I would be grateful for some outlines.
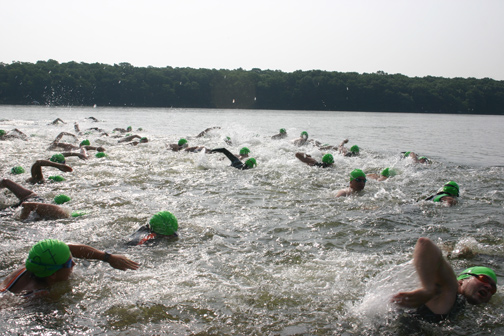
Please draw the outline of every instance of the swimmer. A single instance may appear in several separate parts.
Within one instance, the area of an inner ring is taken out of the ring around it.
[[[344,139],[338,148],[340,154],[341,154],[348,157],[354,156],[358,156],[360,151],[360,149],[357,145],[353,145],[349,151],[344,145],[349,141],[348,139]]]
[[[128,145],[132,145],[135,146],[139,144],[140,143],[145,143],[149,142],[148,138],[139,136],[140,135],[131,135],[119,140],[118,143],[120,143],[129,142]],[[137,138],[140,140],[138,141],[133,141],[131,140],[133,140]]]
[[[150,246],[157,245],[160,241],[168,239],[169,240],[174,240],[178,238],[177,229],[178,231],[178,222],[176,217],[171,213],[167,211],[162,211],[156,214],[150,219],[149,224],[140,227],[130,238],[131,240],[126,244],[129,246]]]
[[[433,163],[432,162],[431,160],[424,156],[418,157],[418,155],[416,153],[409,151],[405,152],[402,152],[403,156],[403,158],[410,158],[412,159],[414,163],[429,164]]]
[[[239,155],[234,155],[236,156],[241,160],[249,157],[250,149],[246,147],[242,147],[240,150]]]
[[[417,240],[413,256],[413,262],[421,284],[420,288],[410,292],[400,292],[392,297],[392,302],[407,308],[416,308],[415,316],[430,322],[436,323],[456,315],[467,302],[473,305],[487,303],[496,292],[497,288],[497,277],[492,269],[480,266],[468,268],[456,276],[451,266],[444,258],[440,249],[430,239],[421,237]]]
[[[374,173],[366,174],[366,177],[369,178],[379,181],[383,181],[387,179],[396,175],[398,173],[392,168],[386,168],[384,169],[383,169],[380,175]]]
[[[457,183],[453,181],[449,181],[440,188],[436,194],[429,197],[425,200],[431,200],[434,202],[439,202],[445,205],[450,206],[457,204],[457,198],[459,195],[459,187]]]
[[[350,174],[350,181],[349,188],[342,189],[337,192],[336,197],[345,197],[361,191],[363,190],[367,181],[366,176],[366,175],[363,171],[359,169],[354,169]]]
[[[211,127],[206,129],[198,134],[196,137],[197,138],[203,137],[210,131],[216,129],[221,129],[221,127],[215,126],[216,127]]]
[[[188,143],[186,139],[182,138],[180,138],[177,144],[170,144],[168,145],[170,150],[175,151],[179,151],[183,149],[188,148]]]
[[[219,152],[224,154],[229,158],[231,162],[231,166],[232,166],[238,169],[243,170],[254,168],[257,164],[255,159],[251,158],[247,159],[244,163],[225,148],[216,148],[218,149],[213,149],[212,152]]]
[[[287,133],[285,129],[286,128],[281,128],[278,134],[272,136],[271,139],[278,140],[278,139],[282,139],[287,137]]]
[[[300,137],[292,141],[292,142],[294,145],[299,147],[304,145],[307,143],[308,139],[308,134],[306,131],[302,131],[304,132],[301,132]]]
[[[26,181],[33,184],[42,183],[45,181],[42,171],[42,167],[53,167],[58,169],[64,172],[71,172],[74,170],[70,166],[66,165],[64,159],[62,163],[59,156],[58,159],[51,157],[55,161],[47,160],[38,160],[32,165],[31,170],[31,177]]]
[[[56,119],[49,124],[51,124],[56,125],[60,123],[66,124],[62,119],[58,118]]]
[[[117,132],[115,131],[122,133],[132,132],[132,127],[130,126],[129,125],[126,129],[122,128],[115,128],[114,127],[113,132]]]
[[[332,154],[325,154],[322,158],[322,162],[318,162],[308,154],[297,152],[295,155],[299,160],[309,165],[310,166],[314,166],[323,168],[332,167],[334,163],[334,159]]]
[[[78,149],[81,147],[72,144],[66,143],[62,143],[60,142],[63,137],[64,136],[68,136],[73,137],[77,142],[78,140],[77,136],[71,133],[67,132],[60,132],[56,137],[50,145],[48,149],[49,150],[53,150],[58,149],[60,148],[64,150],[69,151],[76,149]]]
[[[133,261],[122,255],[110,253],[98,250],[90,246],[77,244],[67,244],[61,241],[53,239],[47,239],[38,242],[31,249],[25,262],[24,267],[19,268],[7,276],[2,282],[0,286],[0,291],[2,294],[9,293],[17,294],[25,297],[32,297],[46,295],[50,293],[50,289],[54,284],[68,280],[76,264],[72,258],[77,258],[99,260],[109,263],[111,267],[121,270],[137,270],[140,264]]]
[[[26,141],[28,140],[28,136],[17,128],[14,128],[14,129],[8,132],[7,132],[4,130],[0,130],[0,140],[5,140],[18,139]]]
[[[203,146],[193,146],[195,147],[190,147],[184,148],[184,151],[187,152],[196,153],[203,152],[207,154],[211,154],[213,153],[212,150],[207,148]]]
[[[20,215],[20,219],[23,220],[27,219],[31,212],[36,212],[39,217],[43,219],[60,219],[70,217],[69,213],[57,205],[44,203],[43,198],[39,197],[36,193],[8,179],[3,178],[0,182],[0,189],[5,188],[9,190],[19,199],[19,202],[9,208],[16,208],[20,206],[22,207]]]

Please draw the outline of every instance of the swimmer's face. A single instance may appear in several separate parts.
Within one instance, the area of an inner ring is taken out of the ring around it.
[[[64,267],[55,272],[52,276],[55,282],[59,282],[66,281],[69,279],[75,265],[75,263],[72,258],[71,256],[69,259],[69,266],[71,267]]]
[[[475,305],[489,302],[492,296],[492,284],[495,285],[491,279],[490,280],[491,283],[481,281],[476,277],[472,276],[463,280],[459,280],[459,291],[467,300],[471,304]]]
[[[357,178],[350,181],[350,188],[355,191],[359,191],[363,190],[367,181],[366,178],[360,177],[362,178]]]

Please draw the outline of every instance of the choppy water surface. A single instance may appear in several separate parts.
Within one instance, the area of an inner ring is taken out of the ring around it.
[[[45,167],[45,175],[62,174],[66,182],[29,186],[48,200],[61,193],[71,196],[68,208],[85,212],[86,216],[54,221],[20,221],[12,217],[0,217],[0,274],[2,278],[23,263],[30,247],[40,239],[55,238],[121,253],[143,264],[138,271],[119,272],[100,262],[79,261],[70,283],[55,289],[62,295],[58,300],[21,303],[10,296],[1,297],[2,334],[97,334],[244,335],[389,335],[403,334],[462,335],[504,333],[504,308],[501,288],[488,305],[468,308],[455,321],[440,325],[414,326],[413,332],[398,321],[401,312],[387,302],[395,292],[414,288],[418,283],[410,262],[415,241],[419,236],[427,236],[442,245],[456,272],[476,263],[492,266],[502,282],[504,253],[502,237],[504,193],[503,117],[476,116],[324,112],[84,108],[0,107],[0,129],[9,130],[16,127],[31,136],[29,141],[0,141],[0,174],[26,186],[27,173],[15,176],[8,173],[15,164],[28,169],[36,159],[48,159],[53,153],[46,148],[60,131],[73,132],[73,122],[78,122],[82,131],[95,126],[111,132],[113,128],[132,126],[135,134],[148,137],[151,142],[134,147],[117,143],[117,139],[92,132],[78,137],[106,147],[108,158],[83,161],[74,156],[66,160],[75,170],[67,174]],[[345,137],[362,148],[362,156],[353,159],[335,155],[335,169],[316,169],[301,163],[293,155],[300,150],[320,159],[323,153],[314,147],[295,148],[290,142],[304,130],[320,142],[336,145]],[[127,237],[159,210],[173,211],[179,221],[180,239],[149,248],[141,247],[125,248]],[[260,164],[254,170],[242,171],[229,167],[229,161],[219,154],[174,153],[165,147],[184,136],[191,144],[213,148],[225,146],[235,153],[245,145]],[[348,172],[358,167],[369,173],[379,173],[384,167],[395,167],[399,175],[384,182],[368,181],[363,196],[335,199],[336,191],[348,185]],[[460,204],[452,208],[421,201],[450,179],[459,183],[461,190]],[[411,150],[434,159],[433,165],[421,166],[399,158],[398,152]],[[0,205],[15,204],[15,196],[1,189]],[[270,141],[282,126],[289,134],[288,140]],[[221,126],[202,139],[194,136],[211,126]],[[473,250],[473,256],[456,253],[465,246]],[[59,116],[67,124],[47,125]],[[231,147],[222,141],[227,135],[234,141]],[[86,119],[93,115],[99,122]]]

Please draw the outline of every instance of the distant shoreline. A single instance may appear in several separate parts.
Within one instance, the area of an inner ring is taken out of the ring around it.
[[[211,69],[135,67],[127,63],[110,65],[97,63],[92,64],[71,62],[61,64],[53,60],[30,63],[17,62],[10,64],[0,63],[0,104],[7,105],[92,106],[167,108],[187,108],[273,110],[330,111],[451,114],[504,115],[504,82],[491,79],[426,77],[409,77],[399,74],[388,74],[381,71],[370,74],[332,72],[317,70],[288,72],[254,69],[248,71],[241,69],[231,70]]]

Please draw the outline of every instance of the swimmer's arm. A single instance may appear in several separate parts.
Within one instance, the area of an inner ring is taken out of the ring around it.
[[[98,250],[90,246],[79,244],[78,245],[72,244],[68,244],[68,245],[73,256],[77,258],[90,259],[100,260],[104,261],[106,257],[107,253],[103,251]],[[133,261],[122,255],[115,254],[111,254],[109,257],[108,262],[111,266],[117,269],[124,270],[129,269],[136,270],[141,265],[138,263]]]
[[[299,160],[311,166],[315,165],[318,162],[308,154],[297,152],[295,155]]]
[[[437,314],[445,314],[449,312],[455,300],[458,288],[458,284],[453,269],[444,258],[440,249],[429,238],[419,238],[415,247],[414,256],[414,264],[421,283],[422,287],[410,292],[402,292],[395,295],[392,299],[392,301],[403,307],[413,308],[418,307],[424,304],[433,312]]]

